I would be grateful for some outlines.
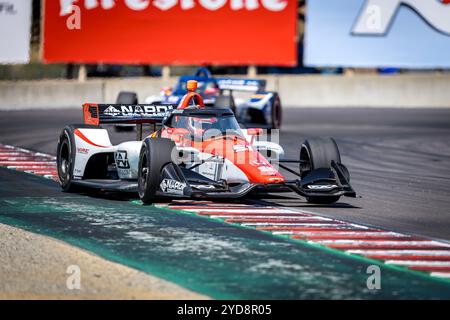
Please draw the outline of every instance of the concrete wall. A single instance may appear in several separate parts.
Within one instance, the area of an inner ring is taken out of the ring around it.
[[[14,82],[0,81],[0,110],[11,110],[37,108],[54,108],[80,106],[84,102],[90,101],[94,102],[103,100],[104,94],[104,81],[94,80],[84,83],[77,83],[72,81],[58,80],[53,80],[49,81],[34,81]]]
[[[366,107],[450,107],[450,74],[417,74],[415,75],[386,75],[382,76],[372,75],[337,76],[305,76],[301,77],[291,76],[283,76],[278,79],[278,90],[283,100],[284,105],[295,105],[319,107],[342,107],[357,107],[361,106]]]
[[[450,74],[412,74],[410,75],[395,75],[387,76],[365,75],[344,76],[328,75],[330,76],[312,75],[298,76],[294,75],[274,76],[262,77],[268,80],[267,90],[279,91],[284,107],[424,107],[450,107]],[[176,77],[165,81],[159,78],[134,78],[132,79],[96,79],[81,83],[75,81],[61,80],[30,81],[18,82],[0,81],[0,110],[12,110],[36,108],[61,108],[76,107],[85,102],[97,102],[114,103],[119,90],[137,91],[140,102],[148,95],[159,94],[160,89],[164,86],[173,85],[176,81]]]

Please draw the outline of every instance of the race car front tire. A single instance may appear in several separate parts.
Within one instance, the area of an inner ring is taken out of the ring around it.
[[[300,173],[302,178],[304,177],[313,170],[321,168],[331,168],[331,162],[334,161],[338,164],[341,164],[341,156],[337,145],[334,139],[330,138],[311,138],[313,139],[308,139],[302,144],[300,152]],[[313,197],[306,197],[306,199],[309,203],[320,204],[331,204],[337,202],[341,196],[315,196]]]
[[[333,204],[340,200],[340,196],[323,196],[321,197],[306,197],[307,202],[314,204],[324,205]]]
[[[145,204],[151,204],[155,201],[157,192],[159,188],[161,171],[165,165],[172,162],[171,157],[172,150],[176,147],[173,141],[169,139],[155,138],[157,139],[148,138],[143,141],[140,153],[138,175],[138,191],[141,201]]]

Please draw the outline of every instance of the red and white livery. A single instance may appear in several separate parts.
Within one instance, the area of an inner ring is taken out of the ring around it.
[[[196,91],[197,81],[188,81],[188,92],[178,105],[128,105],[84,104],[83,109],[85,124],[65,126],[58,143],[57,166],[62,188],[66,191],[101,189],[107,191],[137,192],[144,203],[151,203],[159,197],[200,199],[209,198],[239,198],[254,192],[280,192],[293,191],[306,198],[309,202],[326,204],[338,201],[341,196],[355,197],[355,193],[349,183],[350,178],[347,168],[342,164],[338,148],[333,138],[318,138],[306,140],[301,146],[298,159],[284,159],[284,151],[280,144],[265,140],[262,129],[241,129],[231,109],[205,107],[201,96]],[[138,139],[113,145],[109,138],[108,131],[100,126],[102,124],[136,124]],[[155,128],[150,135],[142,139],[142,125],[151,125]],[[281,171],[285,171],[296,178],[290,179]]]

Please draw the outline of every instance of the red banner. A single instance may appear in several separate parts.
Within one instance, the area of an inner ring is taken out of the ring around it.
[[[297,1],[279,0],[44,0],[43,60],[49,63],[106,63],[129,64],[178,64],[277,65],[292,66],[297,64]]]

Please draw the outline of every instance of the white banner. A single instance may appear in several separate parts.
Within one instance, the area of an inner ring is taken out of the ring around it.
[[[32,0],[0,0],[0,64],[27,63],[29,62],[30,41],[31,23],[31,18]]]

